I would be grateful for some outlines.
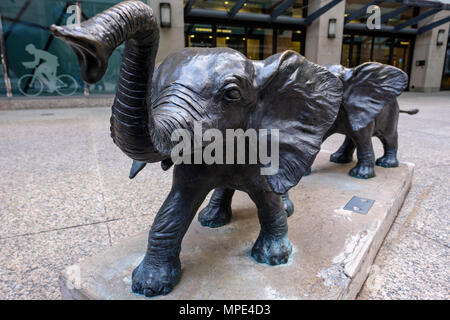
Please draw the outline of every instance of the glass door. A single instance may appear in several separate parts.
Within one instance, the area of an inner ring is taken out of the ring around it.
[[[442,79],[441,88],[445,90],[450,90],[450,36],[447,43],[447,45],[446,56],[444,66],[443,75]]]
[[[395,39],[394,42],[394,46],[393,51],[392,60],[391,64],[396,67],[401,69],[405,72],[407,72],[409,60],[410,41],[406,39]]]
[[[245,55],[246,53],[246,41],[245,28],[241,27],[232,27],[217,25],[217,47],[226,47],[234,49],[240,52]]]

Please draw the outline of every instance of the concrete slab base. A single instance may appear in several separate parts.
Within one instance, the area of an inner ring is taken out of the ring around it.
[[[397,214],[411,186],[414,164],[404,163],[399,168],[389,169],[376,167],[376,177],[368,180],[361,180],[350,177],[347,173],[355,163],[340,165],[329,162],[329,153],[321,152],[313,166],[312,175],[303,178],[299,185],[289,192],[296,211],[289,219],[289,236],[294,249],[288,264],[275,267],[257,263],[249,256],[252,246],[259,232],[256,208],[246,194],[238,191],[233,200],[233,219],[229,225],[217,229],[203,228],[195,219],[185,237],[181,254],[182,270],[181,280],[171,294],[151,299],[354,299],[365,281],[377,251]],[[142,258],[146,247],[147,237],[146,233],[125,240],[112,248],[69,267],[61,274],[60,285],[63,299],[148,299],[131,292],[131,272]],[[374,205],[366,215],[344,210],[346,204],[354,195],[375,200]]]

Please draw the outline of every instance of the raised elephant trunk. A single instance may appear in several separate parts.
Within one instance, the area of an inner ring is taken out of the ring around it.
[[[151,85],[159,42],[159,28],[151,8],[147,5],[139,1],[127,1],[119,4],[78,25],[74,25],[63,27],[52,25],[51,30],[54,35],[69,43],[74,50],[79,62],[83,79],[88,83],[92,84],[97,82],[103,77],[108,65],[108,60],[114,49],[125,41],[126,43],[122,61],[118,86],[112,110],[111,123],[111,135],[115,144],[126,154],[133,159],[144,162],[156,162],[167,158],[169,150],[162,142],[167,141],[166,133],[156,127],[152,114],[151,97]]]

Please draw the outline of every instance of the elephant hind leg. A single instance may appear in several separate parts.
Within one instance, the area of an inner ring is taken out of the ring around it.
[[[330,160],[331,162],[340,163],[345,164],[343,163],[348,163],[352,162],[353,158],[353,154],[356,146],[354,142],[347,136],[346,136],[344,141],[340,148],[334,153],[330,156]]]
[[[383,145],[384,149],[384,155],[376,160],[376,165],[379,166],[387,168],[399,167],[399,162],[397,158],[398,142],[398,136],[396,131],[392,136],[386,137],[379,137]]]
[[[215,189],[208,205],[202,210],[200,212],[198,216],[198,220],[202,226],[213,228],[221,227],[227,224],[231,221],[232,215],[231,203],[235,190],[227,188],[218,188]]]
[[[258,216],[261,228],[259,235],[251,251],[251,256],[258,262],[273,265],[286,264],[292,251],[292,246],[288,237],[287,215],[284,209],[281,196],[275,194],[271,192],[266,192],[256,191],[249,194],[252,199],[255,203],[258,209]]]

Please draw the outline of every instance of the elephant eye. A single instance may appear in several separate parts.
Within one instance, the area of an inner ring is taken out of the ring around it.
[[[240,99],[241,98],[241,94],[239,90],[235,87],[233,85],[233,87],[224,89],[226,90],[224,95],[225,99],[229,100],[230,101],[235,101]]]

